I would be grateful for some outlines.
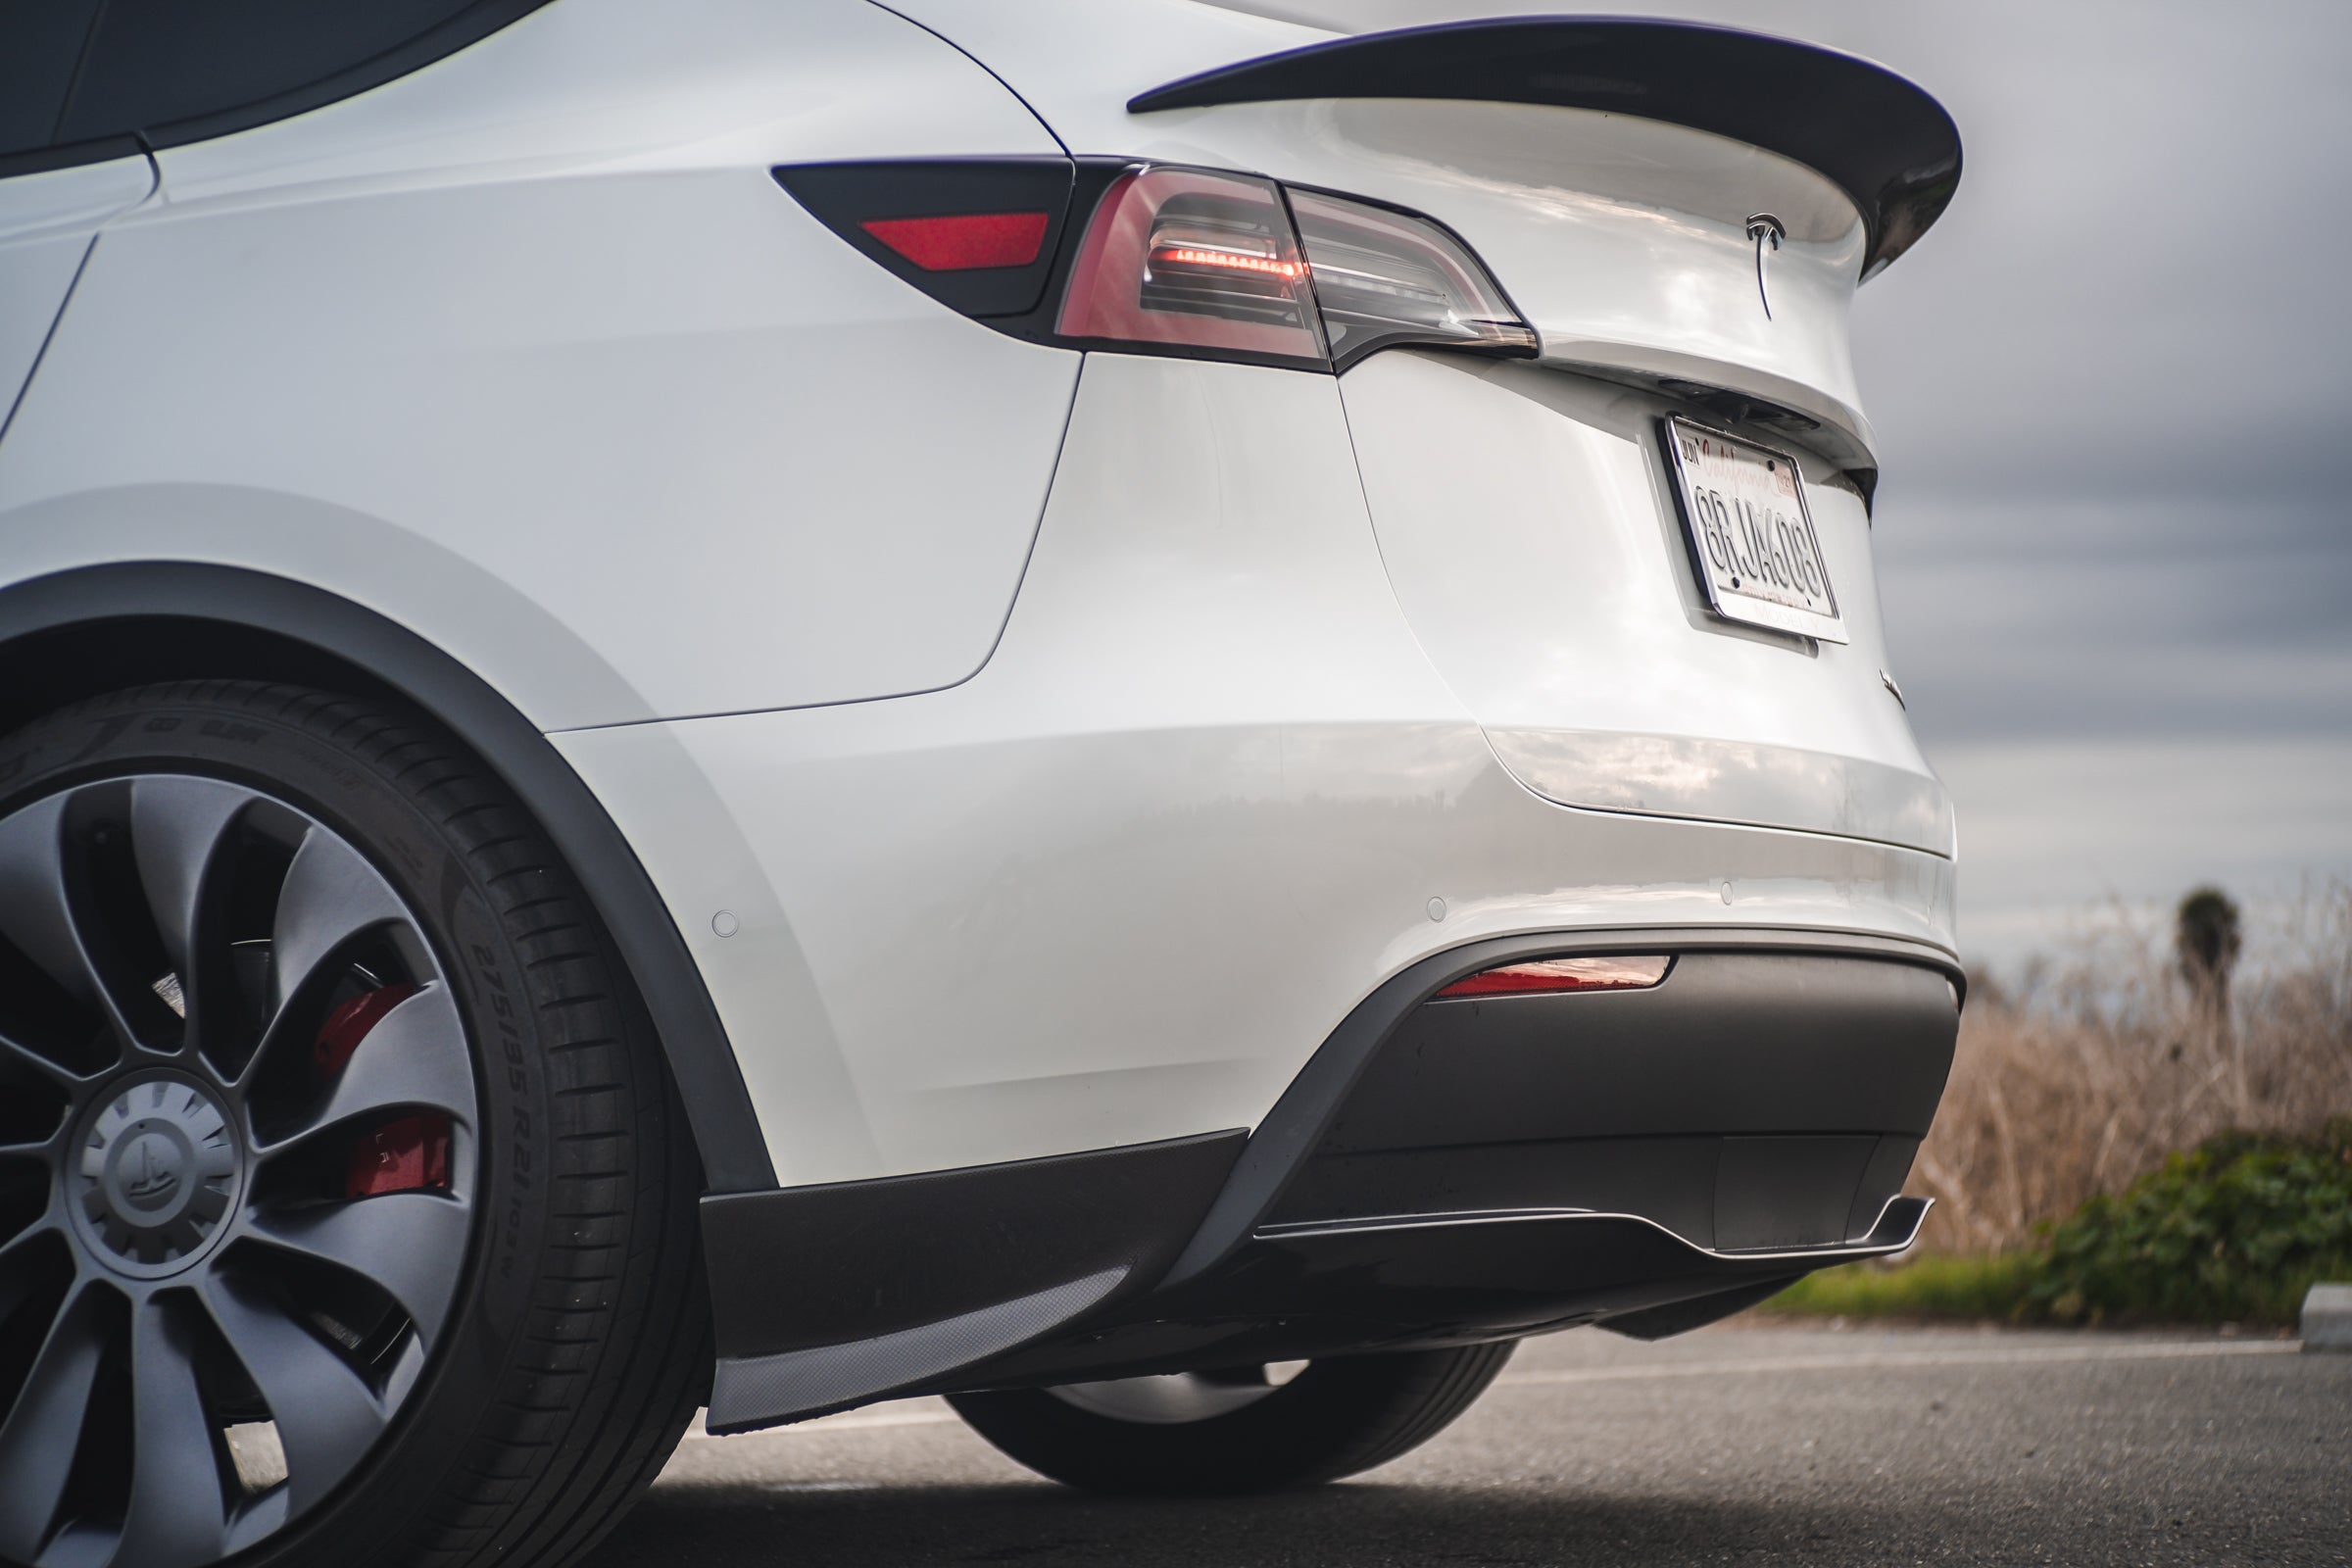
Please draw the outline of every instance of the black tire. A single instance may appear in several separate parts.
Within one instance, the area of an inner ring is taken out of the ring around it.
[[[950,1396],[950,1402],[973,1429],[1007,1456],[1050,1478],[1084,1490],[1120,1494],[1236,1494],[1292,1489],[1328,1482],[1387,1463],[1433,1438],[1472,1404],[1509,1360],[1515,1341],[1462,1348],[1315,1360],[1291,1380],[1241,1408],[1200,1420],[1173,1423],[1122,1420],[1073,1403],[1052,1390],[1005,1390]]]
[[[599,1542],[661,1469],[709,1386],[710,1317],[695,1215],[700,1174],[675,1089],[616,955],[574,880],[496,776],[452,738],[416,714],[293,686],[203,680],[120,692],[48,716],[0,741],[0,835],[13,820],[64,824],[57,834],[60,888],[105,880],[79,845],[91,814],[126,803],[88,842],[133,840],[133,877],[152,906],[167,876],[136,858],[166,836],[161,801],[252,799],[188,859],[196,875],[236,884],[189,894],[190,910],[271,897],[261,958],[292,971],[303,946],[293,874],[232,869],[276,849],[354,852],[395,896],[405,921],[342,928],[324,917],[304,974],[253,982],[231,966],[205,970],[198,940],[225,942],[231,915],[187,915],[175,940],[189,973],[176,1026],[132,982],[149,969],[92,958],[81,977],[101,1027],[89,1061],[66,1049],[10,1043],[6,966],[27,971],[21,932],[13,952],[0,908],[0,1105],[49,1092],[65,1102],[45,1146],[27,1143],[48,1124],[0,1116],[0,1195],[46,1157],[61,1196],[70,1181],[62,1150],[96,1138],[87,1086],[170,1072],[217,1099],[241,1133],[221,1235],[146,1266],[188,1271],[154,1283],[109,1277],[143,1265],[57,1199],[47,1212],[0,1201],[0,1527],[44,1561],[74,1546],[59,1531],[80,1529],[89,1560],[125,1568],[234,1559],[240,1565],[338,1564],[349,1568],[557,1568]],[[338,1121],[353,1057],[322,1067],[332,1012],[318,1025],[296,1013],[377,978],[351,954],[427,951],[382,1007],[435,992],[470,1064],[471,1091],[454,1081],[466,1071],[437,1044],[442,1100],[386,1093]],[[130,1364],[166,1365],[147,1340],[180,1347],[193,1376],[154,1386],[197,1391],[159,1405],[184,1435],[273,1420],[306,1492],[258,1513],[266,1493],[220,1440],[168,1461],[222,1483],[220,1545],[196,1503],[141,1509],[130,1453],[149,1432]],[[380,1228],[387,1193],[453,1200],[445,1314],[409,1312],[400,1294],[361,1268],[340,1275],[271,1250],[286,1215],[357,1215]],[[53,1501],[24,1501],[33,1446],[8,1438],[68,1305],[92,1298],[76,1328],[103,1369],[107,1335],[127,1323],[118,1370],[98,1374],[75,1429],[49,1438],[76,1449]],[[318,1346],[378,1386],[381,1428],[359,1418],[337,1435],[333,1464],[290,1437],[275,1388],[303,1387],[248,1346],[284,1347],[310,1377],[335,1381]],[[439,1137],[440,1188],[368,1187],[352,1131],[422,1104],[426,1137]],[[396,1374],[373,1339],[341,1345],[306,1291],[352,1292],[351,1277],[384,1292],[376,1332],[409,1358]],[[61,895],[67,922],[117,922],[108,942],[158,953],[121,893]],[[154,1187],[127,1152],[83,1184],[119,1184],[81,1202],[122,1205]],[[233,1004],[260,1019],[239,1070],[216,1062]],[[75,1259],[73,1284],[9,1290],[45,1258]],[[265,1136],[265,1085],[281,1104],[325,1104]]]

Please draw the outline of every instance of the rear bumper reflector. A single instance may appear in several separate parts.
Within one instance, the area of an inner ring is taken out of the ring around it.
[[[1479,972],[1441,989],[1433,1000],[1571,992],[1647,989],[1661,983],[1672,961],[1668,956],[1580,956],[1521,961]]]

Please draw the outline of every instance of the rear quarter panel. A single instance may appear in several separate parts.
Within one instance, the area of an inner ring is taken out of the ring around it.
[[[1052,153],[1056,144],[998,82],[930,34],[856,0],[778,7],[565,0],[423,72],[311,115],[163,154],[163,199],[103,233],[0,454],[0,579],[124,558],[211,561],[303,577],[409,625],[478,670],[545,729],[875,697],[952,685],[985,662],[1017,586],[1065,421],[1079,357],[1008,339],[952,314],[856,254],[773,185],[771,163],[847,156]],[[475,607],[502,598],[533,604],[567,634],[552,641]]]

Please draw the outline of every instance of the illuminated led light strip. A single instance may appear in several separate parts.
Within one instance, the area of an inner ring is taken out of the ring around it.
[[[1186,247],[1169,247],[1152,251],[1152,260],[1154,265],[1176,263],[1277,275],[1289,279],[1297,279],[1305,270],[1298,263]]]
[[[1668,956],[1587,956],[1526,961],[1504,965],[1469,976],[1437,992],[1436,1000],[1443,999],[1653,988],[1662,981],[1672,961]]]

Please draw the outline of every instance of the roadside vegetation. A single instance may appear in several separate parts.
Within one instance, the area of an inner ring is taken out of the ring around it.
[[[2352,887],[2308,899],[2278,956],[2240,973],[2237,910],[2220,893],[2200,889],[2180,906],[2168,951],[2120,915],[2007,988],[1984,978],[1974,983],[1947,1096],[1907,1189],[1938,1200],[1917,1250],[1891,1266],[1856,1264],[1811,1277],[1775,1299],[1767,1310],[2066,1322],[2169,1321],[2291,1323],[2305,1288],[2316,1279],[2352,1280]]]

